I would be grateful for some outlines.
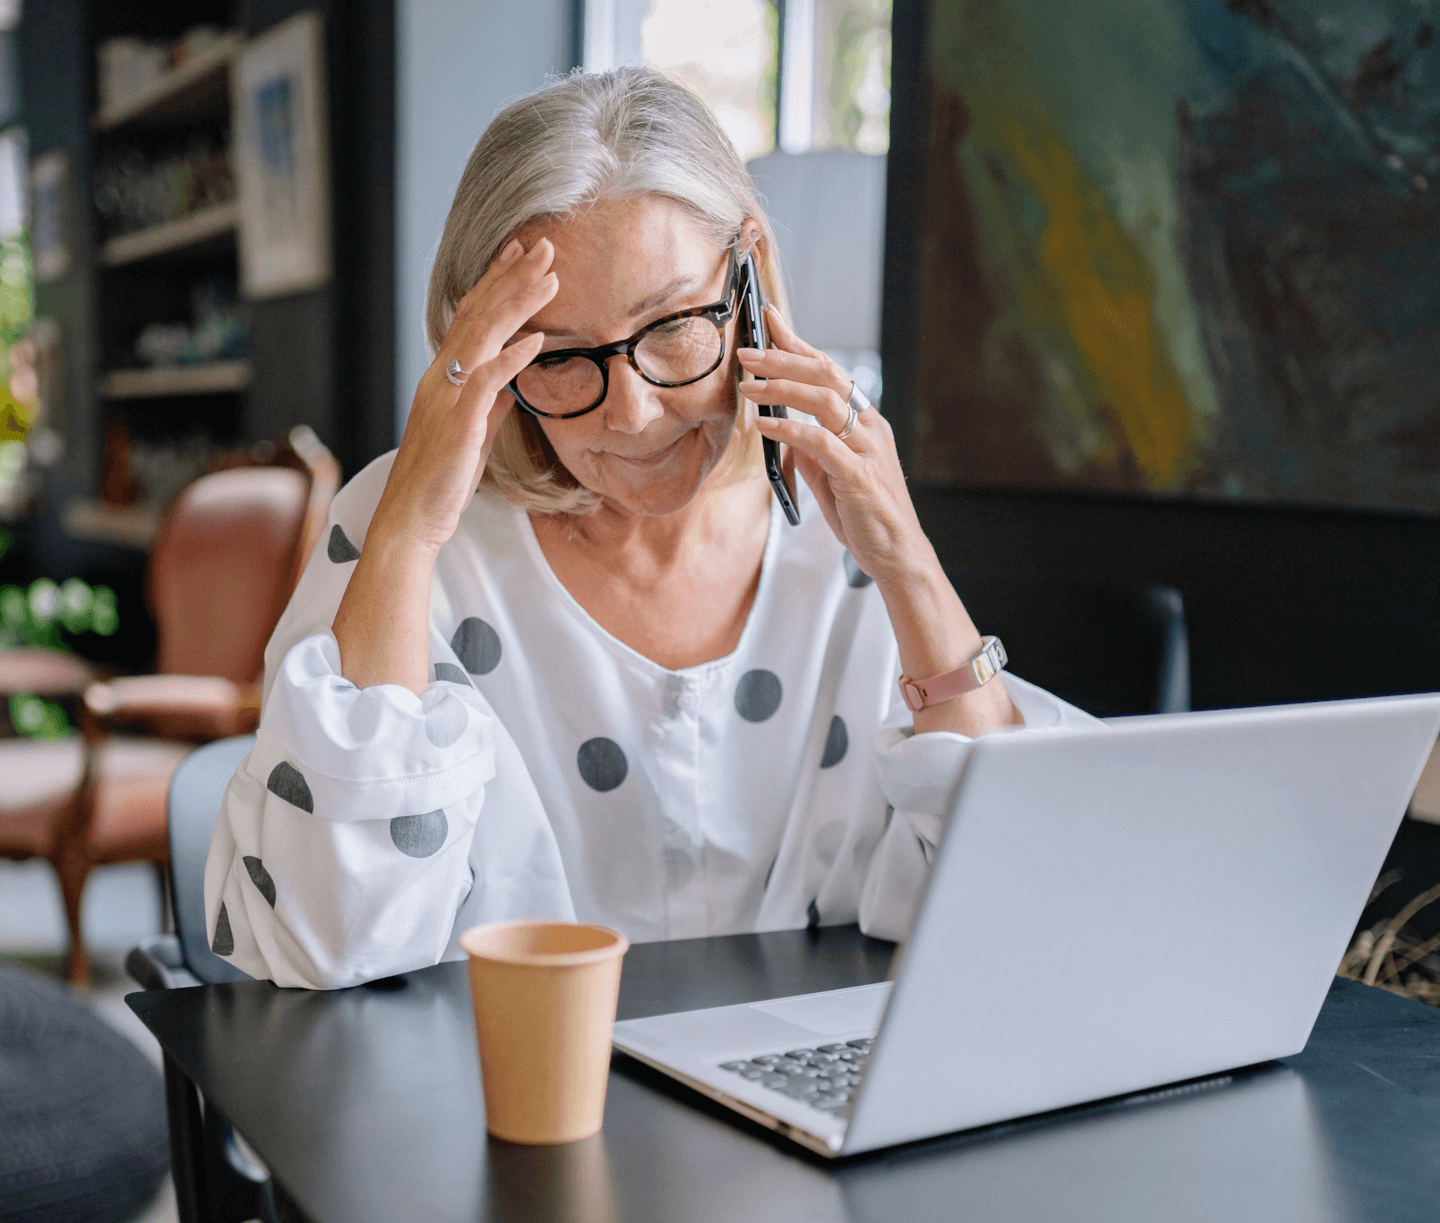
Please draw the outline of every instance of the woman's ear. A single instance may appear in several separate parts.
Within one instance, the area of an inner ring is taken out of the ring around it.
[[[784,288],[780,263],[773,239],[764,225],[757,218],[749,217],[742,225],[738,241],[739,251],[753,253],[767,302],[777,307],[784,318],[789,319],[789,303]]]
[[[737,245],[741,255],[749,253],[754,255],[758,264],[763,266],[768,256],[768,247],[763,229],[754,218],[747,218],[742,225]]]

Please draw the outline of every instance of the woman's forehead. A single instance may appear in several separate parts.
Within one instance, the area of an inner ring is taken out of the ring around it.
[[[603,333],[703,290],[711,290],[723,252],[684,208],[662,197],[648,196],[635,199],[597,204],[578,216],[532,222],[517,233],[527,248],[543,237],[549,239],[555,248],[553,267],[560,284],[555,298],[531,320],[531,327],[562,336],[587,336],[598,331]]]
[[[719,252],[693,214],[674,201],[654,194],[630,199],[598,202],[573,215],[538,219],[520,228],[519,235],[526,246],[545,236],[556,246],[556,265],[571,264],[578,272],[591,265],[601,268],[620,263],[630,264],[663,261],[671,264],[676,258],[697,257],[708,265]]]

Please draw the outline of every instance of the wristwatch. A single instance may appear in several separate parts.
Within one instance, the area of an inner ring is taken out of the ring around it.
[[[913,713],[928,706],[943,703],[986,684],[1007,665],[1008,658],[1003,645],[996,636],[984,637],[980,652],[958,669],[926,680],[916,681],[903,674],[899,678],[900,691],[906,704]]]

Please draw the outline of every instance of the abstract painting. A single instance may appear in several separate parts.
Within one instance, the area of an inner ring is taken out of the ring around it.
[[[1440,512],[1440,0],[930,0],[930,130],[917,358],[916,468],[919,475],[969,486],[1076,489],[1253,502]]]

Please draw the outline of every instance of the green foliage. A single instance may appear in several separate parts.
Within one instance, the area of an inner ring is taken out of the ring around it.
[[[63,739],[70,731],[69,720],[62,706],[55,701],[28,694],[16,694],[9,698],[9,715],[15,730],[22,736],[38,739]]]
[[[60,633],[72,635],[93,632],[100,636],[111,636],[118,629],[118,613],[115,593],[109,586],[92,586],[74,577],[59,586],[49,579],[36,579],[27,589],[14,585],[0,586],[0,648],[19,646],[39,646],[58,649],[69,648]]]
[[[108,586],[92,586],[75,577],[59,585],[42,577],[25,588],[12,584],[0,586],[0,648],[31,646],[64,650],[69,648],[64,636],[91,632],[108,637],[117,630],[119,621],[115,592]],[[57,702],[24,693],[13,695],[9,701],[9,717],[17,733],[32,738],[47,739],[60,738],[69,732],[70,724],[64,710]]]
[[[841,0],[830,7],[834,22],[833,59],[829,66],[829,95],[826,100],[830,137],[836,147],[853,148],[865,153],[882,154],[888,150],[889,94],[891,79],[891,0]]]
[[[0,241],[0,345],[7,347],[28,333],[33,322],[35,308],[32,265],[27,231],[23,230]]]

